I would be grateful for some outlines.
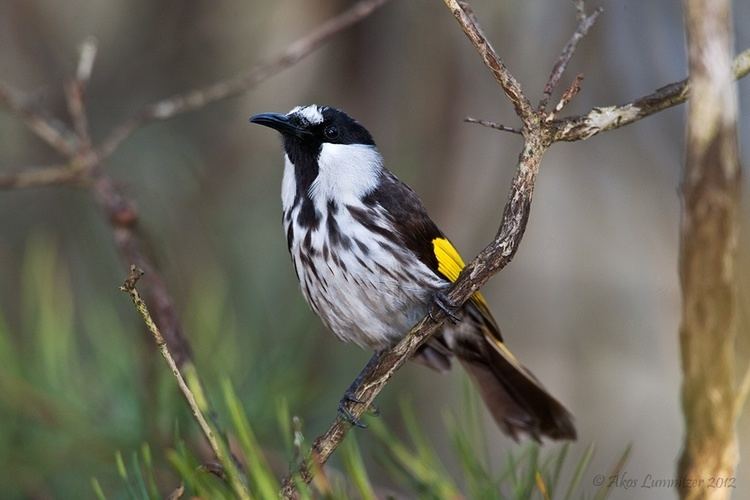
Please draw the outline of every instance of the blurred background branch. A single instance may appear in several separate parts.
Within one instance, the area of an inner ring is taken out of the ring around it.
[[[171,96],[148,105],[114,130],[102,143],[99,152],[100,158],[106,158],[137,129],[153,121],[170,119],[181,114],[199,109],[216,102],[239,95],[250,90],[262,82],[299,61],[320,47],[331,38],[365,18],[389,0],[360,0],[347,10],[325,22],[308,34],[289,44],[285,50],[267,62],[261,63],[244,72],[230,78],[221,80],[202,88]]]

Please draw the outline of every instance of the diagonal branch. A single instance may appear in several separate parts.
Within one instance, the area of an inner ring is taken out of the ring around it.
[[[615,106],[597,107],[583,115],[559,119],[552,122],[554,128],[553,141],[577,141],[587,139],[600,133],[622,127],[656,113],[685,102],[688,98],[690,90],[686,79],[665,86],[658,89],[654,92],[623,105]],[[750,49],[746,49],[735,57],[732,68],[735,79],[741,79],[750,73]]]
[[[464,32],[474,46],[496,81],[501,87],[513,105],[517,114],[525,123],[533,120],[534,110],[531,103],[524,93],[519,82],[511,73],[485,36],[468,2],[461,0],[444,0],[445,4],[452,13],[461,26]]]
[[[151,122],[169,119],[184,113],[200,109],[210,104],[236,96],[248,91],[267,79],[298,62],[316,50],[340,32],[358,23],[389,0],[361,0],[355,5],[338,15],[326,21],[310,33],[292,43],[282,52],[271,60],[257,65],[248,70],[230,78],[222,80],[202,88],[171,96],[148,105],[113,130],[99,148],[99,156],[103,159],[108,157],[137,129]]]
[[[246,485],[243,481],[242,476],[228,447],[220,438],[221,432],[216,426],[209,423],[204,414],[208,408],[205,401],[196,397],[196,393],[202,394],[196,372],[191,372],[194,378],[186,378],[171,353],[164,338],[152,317],[148,308],[135,286],[144,273],[135,266],[131,266],[130,271],[120,290],[129,294],[134,305],[152,336],[161,354],[167,363],[177,381],[178,385],[203,433],[208,441],[212,449],[226,471],[231,485],[238,498],[250,500],[250,496]]]

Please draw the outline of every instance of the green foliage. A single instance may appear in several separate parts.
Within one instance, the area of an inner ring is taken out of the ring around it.
[[[420,498],[428,499],[471,498],[524,500],[534,498],[545,500],[583,498],[605,499],[610,492],[604,486],[595,492],[593,497],[588,495],[580,482],[593,457],[594,446],[590,445],[579,459],[568,458],[570,444],[559,445],[543,454],[538,444],[534,443],[523,446],[518,450],[509,450],[505,464],[500,467],[493,467],[488,453],[481,453],[487,440],[483,432],[475,397],[469,396],[462,416],[448,415],[448,428],[453,440],[453,450],[459,464],[460,476],[454,479],[446,471],[434,446],[426,439],[410,405],[403,405],[402,412],[410,445],[405,443],[388,431],[382,422],[370,420],[373,429],[386,453],[382,455],[390,473]],[[630,449],[629,447],[617,463],[611,474],[618,472],[625,465]],[[563,468],[573,468],[573,473],[566,485],[562,480]],[[557,495],[556,491],[564,491],[565,495]]]
[[[23,265],[17,311],[0,310],[0,486],[4,499],[51,495],[64,498],[87,496],[103,499],[155,499],[183,490],[183,497],[235,498],[221,474],[228,468],[211,463],[211,455],[176,387],[175,382],[128,303],[114,285],[106,293],[75,297],[71,276],[54,243],[45,237],[30,237]],[[301,498],[362,499],[385,498],[391,491],[427,499],[473,498],[548,499],[606,498],[606,487],[588,495],[584,479],[593,454],[593,446],[575,458],[567,445],[541,449],[535,445],[515,447],[504,457],[491,456],[477,396],[467,384],[459,413],[445,414],[444,441],[429,437],[414,407],[402,403],[400,415],[368,419],[369,430],[352,432],[311,487],[299,483]],[[242,332],[221,276],[215,269],[199,276],[201,301],[192,290],[185,330],[207,332],[195,342],[196,363],[206,384],[206,395],[219,414],[211,415],[227,432],[230,445],[248,479],[248,489],[253,499],[276,499],[281,477],[310,452],[301,421],[289,409],[305,408],[307,366],[292,352],[283,364],[255,332]],[[249,388],[238,392],[227,377]],[[627,451],[613,469],[620,470],[627,459]],[[451,452],[436,451],[449,442]],[[282,321],[298,321],[294,314]],[[327,419],[310,426],[321,428]],[[238,394],[253,396],[244,400]]]

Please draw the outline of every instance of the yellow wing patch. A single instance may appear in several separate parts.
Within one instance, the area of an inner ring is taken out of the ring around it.
[[[438,272],[444,276],[452,282],[456,281],[465,264],[460,255],[450,241],[444,238],[436,238],[432,240],[434,253],[438,262]],[[480,311],[491,323],[495,329],[495,334],[490,330],[485,329],[485,337],[496,350],[500,354],[514,366],[526,374],[529,372],[521,365],[513,354],[505,345],[499,337],[499,332],[490,311],[486,300],[480,292],[475,292],[472,296],[471,300],[477,306]],[[534,376],[528,375],[535,384]]]
[[[456,281],[465,264],[460,255],[450,241],[444,238],[436,238],[432,240],[434,252],[438,262],[438,272],[444,276],[452,282]],[[489,309],[486,300],[480,292],[473,293],[471,300],[481,309],[489,315]]]

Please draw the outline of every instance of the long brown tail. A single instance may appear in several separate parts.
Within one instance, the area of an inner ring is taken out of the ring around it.
[[[487,407],[502,430],[514,439],[523,434],[528,435],[538,441],[543,437],[559,440],[564,439],[573,440],[577,438],[572,415],[553,397],[548,393],[528,370],[520,364],[500,340],[491,336],[475,334],[468,336],[461,336],[453,351],[476,384]]]

